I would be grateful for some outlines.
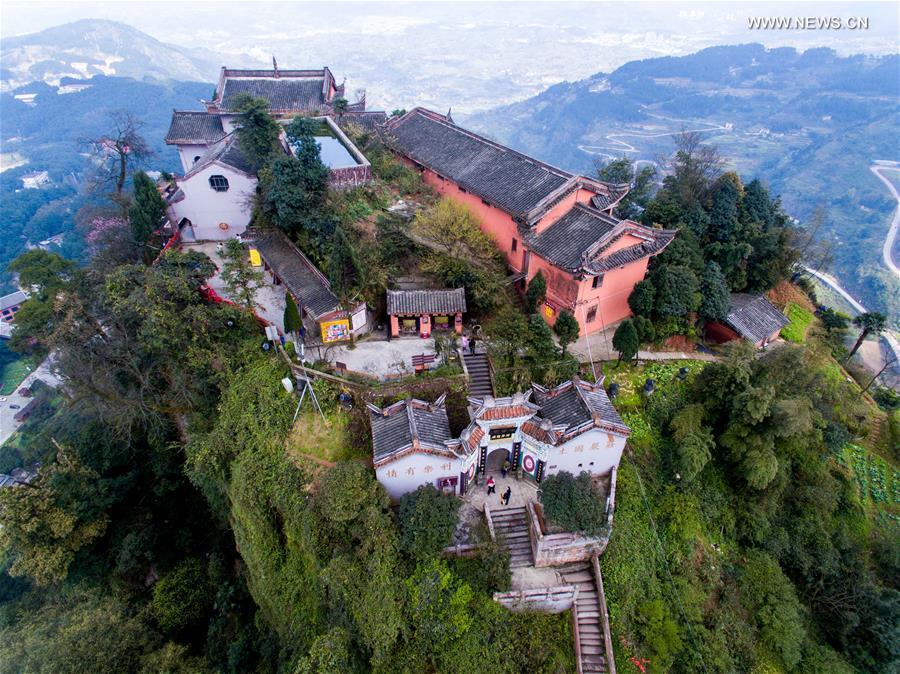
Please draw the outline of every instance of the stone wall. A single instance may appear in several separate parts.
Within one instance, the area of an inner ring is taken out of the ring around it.
[[[579,590],[574,585],[562,585],[554,587],[495,593],[493,599],[507,609],[513,611],[537,611],[549,613],[560,613],[573,608]]]
[[[600,536],[590,537],[569,532],[548,534],[542,520],[533,503],[529,503],[527,507],[531,544],[536,567],[556,566],[591,560],[592,556],[603,554],[610,539],[614,509],[617,469],[613,468],[610,474],[610,488],[607,500],[607,521]]]
[[[329,171],[329,182],[332,188],[337,189],[347,189],[368,183],[372,178],[371,168],[369,164],[357,166],[333,169]]]

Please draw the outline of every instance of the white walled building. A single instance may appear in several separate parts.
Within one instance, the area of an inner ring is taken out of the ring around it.
[[[234,133],[239,117],[234,107],[242,93],[269,100],[269,112],[283,124],[298,115],[320,117],[328,128],[319,139],[323,163],[328,165],[331,187],[345,188],[366,183],[371,179],[371,168],[368,161],[331,118],[334,100],[344,96],[344,86],[337,84],[330,70],[280,70],[276,67],[271,70],[238,70],[222,68],[213,99],[203,102],[206,111],[174,111],[166,140],[166,144],[176,146],[184,175],[175,179],[177,187],[169,196],[170,220],[182,233],[200,240],[229,238],[244,232],[253,212],[248,196],[255,194],[257,179],[240,151]],[[357,101],[348,105],[342,119],[349,122],[355,121],[367,128],[385,121],[385,113],[365,112],[365,94]],[[286,152],[291,152],[283,136],[282,143]]]
[[[576,379],[550,389],[535,385],[529,391],[504,398],[469,398],[471,422],[457,438],[451,438],[443,396],[433,403],[412,399],[399,402],[384,409],[369,405],[376,476],[394,500],[424,484],[431,484],[443,491],[463,495],[477,474],[484,476],[499,473],[505,461],[509,461],[513,470],[521,469],[524,475],[540,483],[545,476],[560,472],[606,474],[618,465],[630,431],[616,412],[600,382],[594,384]]]
[[[221,139],[205,151],[184,175],[176,180],[178,189],[169,200],[168,208],[170,221],[199,240],[223,240],[243,233],[249,224],[252,214],[252,200],[256,190],[257,180],[249,163],[240,148],[236,134],[232,133]]]

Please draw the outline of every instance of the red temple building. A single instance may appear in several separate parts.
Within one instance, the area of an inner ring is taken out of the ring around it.
[[[628,191],[628,185],[611,185],[567,172],[503,146],[456,125],[450,116],[416,107],[400,117],[390,119],[384,127],[385,141],[398,155],[421,172],[426,182],[442,195],[467,205],[479,218],[483,231],[493,236],[514,274],[520,275],[522,287],[541,270],[547,282],[547,297],[541,313],[552,325],[560,311],[567,310],[577,318],[582,334],[597,332],[631,315],[627,300],[635,284],[644,279],[650,257],[661,253],[677,232],[657,229],[613,217],[611,211]]]

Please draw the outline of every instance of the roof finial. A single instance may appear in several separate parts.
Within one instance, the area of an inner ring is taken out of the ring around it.
[[[275,57],[273,54],[272,59],[274,75],[275,77],[279,77],[277,62]]]
[[[446,119],[450,122],[453,123],[453,119],[451,114],[452,108],[453,107],[449,107],[446,115]]]

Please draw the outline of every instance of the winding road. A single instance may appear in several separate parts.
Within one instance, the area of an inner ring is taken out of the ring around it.
[[[869,168],[887,187],[891,192],[898,203],[898,207],[895,209],[890,228],[882,249],[884,263],[892,272],[900,278],[900,269],[893,259],[893,248],[900,229],[900,195],[894,183],[883,175],[882,171],[887,170],[896,171],[900,171],[900,162],[885,160],[875,160],[875,164]]]

